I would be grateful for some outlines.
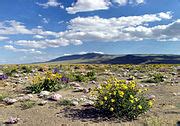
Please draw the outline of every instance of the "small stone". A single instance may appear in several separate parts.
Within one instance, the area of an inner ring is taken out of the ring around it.
[[[150,100],[154,100],[156,96],[155,95],[151,95],[147,98]]]
[[[18,101],[15,99],[10,98],[6,98],[2,100],[4,101],[4,102],[9,105],[13,104]]]
[[[74,100],[72,102],[73,107],[74,106],[80,105],[79,104],[79,102]]]
[[[149,85],[147,84],[145,84],[144,87],[149,87]]]
[[[73,92],[83,92],[84,90],[84,88],[80,87],[76,87]]]
[[[45,97],[50,95],[50,92],[48,91],[41,91],[39,95],[39,97]]]
[[[94,105],[94,102],[90,100],[88,100],[84,102],[83,106],[90,106]]]
[[[70,84],[69,82],[70,86],[76,87],[80,87],[80,84],[76,82],[70,82]]]
[[[37,104],[42,106],[48,103],[48,101],[45,101],[43,100],[39,102],[39,103]]]
[[[19,78],[21,76],[18,74],[14,74],[14,76],[15,78]]]
[[[92,84],[96,84],[96,80],[95,82],[93,79]]]
[[[177,94],[175,93],[173,93],[173,96],[177,96]]]
[[[20,118],[14,117],[10,117],[6,122],[6,124],[14,124],[19,123],[17,122],[21,119]]]
[[[63,97],[59,94],[54,94],[49,98],[52,100],[57,101],[61,99]]]

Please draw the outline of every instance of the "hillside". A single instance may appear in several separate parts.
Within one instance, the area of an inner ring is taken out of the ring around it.
[[[59,57],[55,59],[53,59],[47,62],[56,63],[58,62],[63,63],[77,63],[94,64],[180,64],[180,55],[146,55],[138,54],[120,55],[114,55],[104,54],[92,53],[89,53],[80,55],[82,54],[66,56]]]

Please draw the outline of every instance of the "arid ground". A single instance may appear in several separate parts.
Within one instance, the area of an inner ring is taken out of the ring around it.
[[[177,121],[180,121],[180,69],[180,65],[95,65],[70,65],[48,64],[42,64],[38,65],[7,65],[1,66],[1,75],[8,74],[8,78],[0,80],[0,126],[8,125],[7,122],[10,117],[19,118],[16,124],[12,125],[25,126],[88,126],[141,126],[171,126],[175,125]],[[129,80],[133,80],[144,87],[148,89],[147,94],[153,95],[155,100],[152,108],[144,114],[140,115],[137,119],[130,121],[122,119],[111,119],[98,112],[93,106],[93,98],[91,94],[92,90],[112,76],[120,79]],[[45,72],[54,70],[53,69],[57,67],[61,74],[69,78],[68,86],[56,92],[47,92],[50,94],[44,94],[28,92],[26,88],[32,84],[32,78],[38,75],[43,78]],[[76,74],[83,75],[93,71],[93,79],[86,78],[77,79],[73,79],[71,75]],[[48,99],[48,97],[56,93],[62,96],[60,100],[54,101]],[[154,81],[155,74],[159,74],[162,77],[161,80]],[[4,98],[15,99],[13,103],[8,104],[6,99]]]

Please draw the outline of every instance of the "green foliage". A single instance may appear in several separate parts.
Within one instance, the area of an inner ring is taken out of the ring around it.
[[[140,114],[144,113],[149,110],[152,106],[152,101],[148,100],[143,94],[144,94],[144,90],[140,89],[134,81],[131,81],[127,83],[125,80],[118,80],[115,78],[113,78],[109,80],[108,79],[107,84],[102,85],[94,91],[97,91],[96,97],[97,96],[96,104],[95,104],[97,108],[108,113],[113,115],[119,118],[124,117],[125,117],[128,119],[134,119],[140,115]]]
[[[91,71],[89,72],[88,72],[86,76],[88,77],[90,81],[95,80],[96,80],[96,75],[95,71]]]
[[[26,88],[31,91],[33,93],[40,93],[42,91],[51,91],[49,92],[57,91],[63,88],[66,88],[67,86],[67,84],[62,83],[60,80],[61,77],[63,77],[59,74],[57,74],[47,73],[45,77],[46,78],[42,78],[38,77],[39,78],[34,80],[34,84],[33,84],[30,86]]]
[[[7,76],[12,76],[13,74],[18,72],[18,70],[16,66],[10,66],[12,67],[9,66],[3,69],[4,74],[9,75]]]
[[[71,81],[85,82],[89,80],[91,81],[92,80],[96,80],[96,76],[94,75],[96,75],[94,71],[89,71],[91,72],[87,72],[87,74],[83,74],[79,72],[74,73],[70,73],[66,75]]]
[[[144,126],[159,126],[166,125],[162,122],[165,122],[160,119],[161,118],[155,117],[149,117],[151,118],[147,118],[144,123]]]
[[[0,102],[5,98],[8,96],[4,94],[0,94]]]
[[[73,106],[72,101],[67,99],[64,99],[58,102],[60,103],[57,103],[61,106]]]
[[[32,68],[29,66],[24,65],[24,66],[21,67],[22,72],[25,73],[31,73]]]
[[[154,74],[153,74],[151,78],[143,82],[150,83],[159,83],[164,81],[164,76],[162,74],[158,73]]]
[[[35,101],[27,100],[29,101],[24,101],[22,102],[20,107],[24,110],[27,109],[29,109],[36,105],[36,102]]]
[[[80,74],[76,74],[75,76],[74,74],[75,80],[76,81],[81,82],[85,82],[86,80],[85,76]]]

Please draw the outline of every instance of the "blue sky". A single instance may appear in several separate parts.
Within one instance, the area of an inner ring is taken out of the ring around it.
[[[95,52],[113,54],[180,54],[180,0],[0,0],[0,64],[11,63],[28,63],[33,62],[46,61],[60,56],[80,53]]]

